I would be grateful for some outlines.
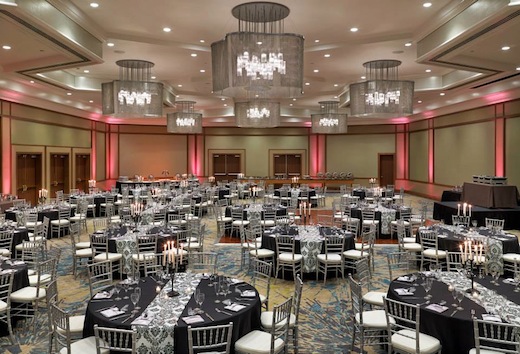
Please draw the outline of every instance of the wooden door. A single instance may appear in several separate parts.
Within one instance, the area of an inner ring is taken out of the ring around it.
[[[82,155],[77,154],[75,160],[75,175],[76,177],[75,188],[81,190],[79,191],[88,192],[88,181],[90,178],[90,154],[80,154]]]
[[[56,196],[56,192],[61,190],[65,193],[68,194],[70,190],[69,177],[69,154],[52,154],[50,162],[50,178],[51,184],[50,197],[54,198]]]
[[[274,175],[277,177],[286,178],[290,178],[294,176],[300,176],[302,163],[300,154],[277,154],[273,156],[274,164]]]
[[[213,164],[213,174],[215,177],[216,181],[228,180],[232,180],[237,178],[237,174],[241,172],[241,155],[237,154],[212,154]]]
[[[379,154],[379,183],[382,188],[388,185],[395,185],[395,178],[394,174],[395,168],[394,158],[394,154]]]
[[[42,187],[42,154],[30,154],[18,153],[16,157],[16,194],[20,199],[24,199],[33,205],[37,205],[38,192]]]

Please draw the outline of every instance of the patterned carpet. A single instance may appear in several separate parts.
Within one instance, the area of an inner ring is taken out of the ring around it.
[[[300,312],[300,353],[349,353],[351,340],[350,317],[350,305],[346,280],[331,278],[324,286],[322,280],[316,281],[313,274],[304,276],[304,288]],[[83,313],[89,298],[88,283],[85,270],[76,279],[72,276],[70,242],[66,236],[65,238],[50,240],[50,244],[63,249],[62,260],[59,265],[59,297],[64,301],[62,305],[69,310],[79,314]],[[240,270],[240,246],[236,244],[222,244],[216,239],[215,223],[212,217],[204,217],[208,229],[205,241],[205,251],[211,250],[219,253],[219,273],[250,280],[250,276],[245,272]],[[9,353],[31,353],[35,354],[48,353],[47,332],[47,313],[43,310],[39,317],[37,335],[33,336],[32,328],[17,327],[15,331],[19,345],[10,346],[7,336],[0,338],[0,350]],[[389,282],[385,253],[397,250],[397,245],[376,245],[375,270],[372,287],[385,290]],[[270,298],[270,305],[280,303],[293,293],[293,280],[273,279]],[[410,197],[406,201],[413,204],[420,202],[420,198]],[[327,197],[327,209],[330,209],[331,199]],[[370,349],[369,353],[380,353]],[[89,230],[93,230],[91,224]],[[86,233],[83,237],[87,239]]]

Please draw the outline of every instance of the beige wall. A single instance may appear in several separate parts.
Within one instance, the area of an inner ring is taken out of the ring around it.
[[[520,116],[515,118],[507,119],[505,122],[505,175],[508,179],[508,184],[520,187],[520,120]]]
[[[11,134],[12,144],[21,145],[41,145],[50,146],[71,147],[90,148],[91,141],[90,132],[89,130],[77,129],[67,127],[36,123],[34,122],[12,119],[11,130]]]
[[[415,181],[428,182],[428,131],[422,130],[424,131],[411,132],[409,136],[409,179]]]
[[[96,173],[95,180],[106,180],[106,157],[107,153],[106,144],[106,133],[96,132],[95,136],[96,152]]]
[[[267,176],[269,173],[269,150],[277,150],[277,152],[288,150],[303,150],[308,151],[308,136],[240,136],[234,135],[232,136],[207,136],[205,140],[206,169],[206,173],[210,173],[208,159],[208,150],[216,150],[220,149],[227,150],[241,149],[245,150],[245,171],[241,171],[248,176]],[[306,168],[304,174],[309,170]]]
[[[137,174],[146,177],[151,174],[155,177],[161,177],[162,170],[168,170],[172,176],[177,173],[187,173],[187,140],[185,135],[159,134],[119,134],[119,174],[122,175],[132,177]]]
[[[495,167],[495,130],[493,121],[480,123],[470,124],[439,129],[435,129],[434,134],[434,165],[435,167],[434,178],[435,183],[449,185],[460,185],[467,181],[471,181],[473,175],[494,175]]]
[[[378,175],[378,154],[383,153],[395,153],[395,134],[361,134],[359,135],[333,135],[327,136],[326,147],[326,162],[327,172],[352,172],[356,178],[370,178]]]

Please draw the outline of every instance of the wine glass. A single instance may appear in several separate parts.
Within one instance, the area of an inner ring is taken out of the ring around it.
[[[453,298],[454,303],[452,305],[453,307],[457,307],[457,304],[455,303],[456,299],[456,294],[457,292],[453,284],[450,283],[448,287],[448,291],[450,291]]]
[[[493,276],[494,280],[494,284],[498,286],[500,286],[500,282],[499,284],[498,280],[500,276],[500,272],[498,270],[494,272]]]
[[[432,287],[433,282],[433,278],[429,277],[427,277],[422,285],[425,290],[427,295],[423,298],[427,300],[428,300],[432,298],[432,295],[430,294],[429,293]]]
[[[477,228],[478,222],[477,220],[472,220],[472,226],[475,228]]]
[[[221,278],[217,276],[215,280],[214,287],[214,289],[216,297],[214,301],[215,303],[219,303],[221,302],[218,298],[218,297],[221,293],[222,290],[221,289],[222,282]]]
[[[461,303],[465,296],[463,292],[461,291],[457,291],[456,294],[456,300],[457,300],[459,304],[458,303],[457,310],[459,311],[463,310],[463,306],[462,308]]]
[[[119,294],[121,290],[121,286],[118,284],[116,284],[113,289],[114,289],[114,294],[115,292],[116,296],[114,300],[116,301],[120,301],[122,299],[119,296]]]
[[[221,286],[221,291],[224,296],[228,294],[229,292],[229,283],[227,279],[222,279]]]
[[[203,311],[202,310],[201,307],[205,299],[205,293],[199,291],[196,295],[195,299],[198,306],[197,310],[199,313]]]
[[[136,310],[138,310],[141,308],[138,306],[136,306],[140,299],[141,295],[141,288],[138,287],[137,286],[131,294],[131,300],[134,306],[135,311]]]

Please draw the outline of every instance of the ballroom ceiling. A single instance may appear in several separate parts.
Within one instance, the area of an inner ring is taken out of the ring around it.
[[[224,0],[0,0],[0,46],[10,46],[0,50],[0,98],[112,123],[149,124],[165,125],[165,118],[145,119],[118,119],[101,114],[101,83],[119,79],[119,73],[116,61],[123,59],[147,60],[155,64],[151,74],[165,85],[170,96],[182,100],[196,101],[195,109],[204,114],[204,126],[233,126],[233,98],[212,94],[211,63],[211,43],[223,39],[227,33],[238,31],[238,23],[231,13],[231,9],[245,1]],[[520,97],[520,6],[509,6],[509,0],[430,0],[431,6],[425,7],[426,0],[281,0],[291,11],[285,22],[285,32],[302,34],[305,38],[304,59],[304,94],[296,99],[281,99],[283,126],[310,126],[310,114],[319,112],[318,101],[339,100],[342,108],[348,113],[349,102],[348,85],[360,81],[365,73],[363,62],[382,59],[400,59],[399,79],[415,80],[414,114],[411,118],[379,119],[349,118],[349,124],[393,123],[430,117],[432,111],[449,112]],[[164,115],[175,110],[172,100],[165,102]],[[90,6],[95,1],[99,7]]]

